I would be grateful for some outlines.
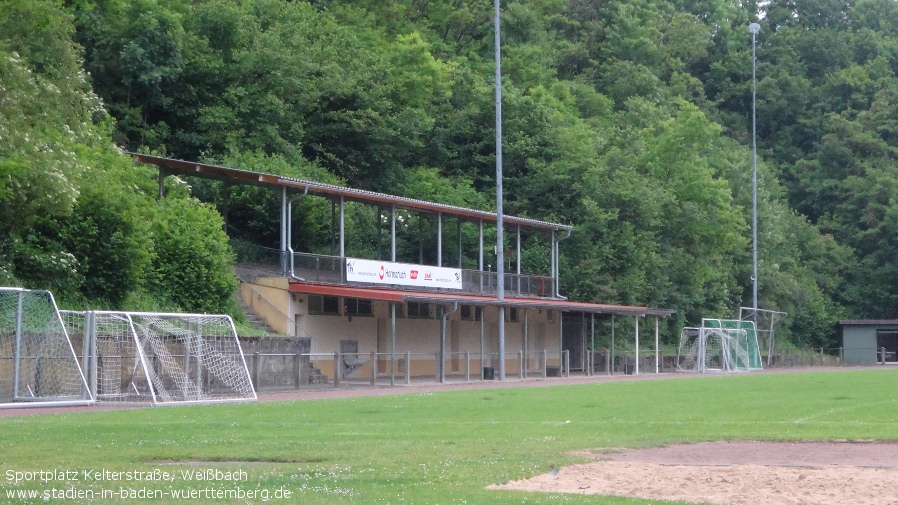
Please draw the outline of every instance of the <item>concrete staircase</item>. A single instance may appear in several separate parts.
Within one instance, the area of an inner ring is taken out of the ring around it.
[[[243,300],[238,293],[236,297],[245,317],[246,322],[253,327],[260,330],[259,335],[276,335],[279,333],[272,329],[263,318],[254,312],[252,308],[245,304]]]
[[[328,377],[323,374],[317,367],[310,366],[309,377],[309,384],[328,384]]]
[[[262,337],[277,338],[279,337],[292,338],[287,335],[281,335],[277,332],[260,316],[249,306],[245,304],[238,292],[235,296],[245,316],[246,323],[253,327],[259,329],[258,336]],[[303,358],[303,383],[310,384],[325,384],[329,382],[329,378],[320,371],[317,367],[313,366],[309,357]],[[300,352],[308,352],[308,346],[307,348]],[[304,381],[307,374],[308,382]]]

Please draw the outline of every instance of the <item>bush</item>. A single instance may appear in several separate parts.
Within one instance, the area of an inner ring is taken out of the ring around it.
[[[155,248],[150,277],[151,290],[158,296],[170,301],[185,311],[203,313],[232,312],[237,281],[233,274],[234,255],[223,230],[223,221],[215,209],[192,198],[166,198],[161,200],[152,226]]]

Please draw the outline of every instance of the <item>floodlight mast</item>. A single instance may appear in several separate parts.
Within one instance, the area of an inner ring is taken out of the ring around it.
[[[758,23],[750,23],[749,30],[752,35],[752,187],[753,191],[752,206],[752,219],[753,248],[752,255],[752,277],[753,289],[752,306],[756,315],[758,307],[758,243],[757,230],[758,226],[757,195],[757,160],[756,137],[756,37],[759,32],[761,27]]]
[[[503,227],[502,150],[501,109],[502,95],[501,90],[500,37],[500,0],[494,0],[494,28],[495,64],[496,135],[496,187],[497,219],[497,286],[499,342],[498,357],[499,362],[498,377],[501,382],[505,379],[505,336],[504,313],[505,309],[502,303],[504,299],[504,240]]]

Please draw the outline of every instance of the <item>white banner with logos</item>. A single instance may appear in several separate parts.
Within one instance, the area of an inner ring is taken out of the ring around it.
[[[462,289],[462,269],[410,264],[351,258],[346,258],[346,281],[351,282],[356,282],[436,288]]]

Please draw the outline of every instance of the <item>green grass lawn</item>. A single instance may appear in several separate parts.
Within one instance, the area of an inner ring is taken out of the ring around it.
[[[848,370],[836,372],[715,376],[674,380],[606,382],[573,386],[495,389],[295,402],[191,406],[0,419],[0,503],[46,503],[60,500],[7,498],[7,492],[31,489],[50,493],[54,489],[93,490],[94,503],[148,503],[455,504],[569,503],[634,504],[659,502],[610,497],[551,495],[485,490],[484,486],[547,472],[553,467],[581,461],[568,453],[580,449],[658,446],[674,443],[738,439],[763,440],[898,440],[898,370]],[[125,475],[109,481],[87,481],[82,471],[169,472],[176,477],[174,481],[138,481]],[[216,469],[245,479],[238,482],[185,480],[180,471]],[[76,472],[78,480],[41,482],[39,473],[16,485],[9,476],[41,470]],[[101,498],[102,490],[120,492],[121,487],[165,493],[162,500]],[[258,495],[240,499],[215,498],[207,488],[240,490]],[[172,492],[198,492],[194,498],[172,498]],[[277,490],[290,492],[289,498],[275,497]]]

